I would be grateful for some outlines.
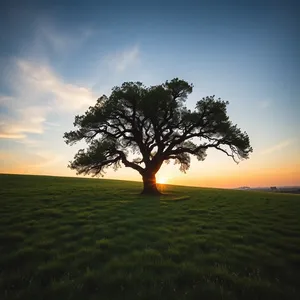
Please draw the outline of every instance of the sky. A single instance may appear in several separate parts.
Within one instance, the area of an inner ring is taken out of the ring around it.
[[[0,173],[7,173],[76,176],[76,172],[66,168],[78,149],[85,147],[84,143],[70,147],[64,143],[63,133],[73,129],[74,115],[82,114],[103,94],[109,95],[112,87],[127,81],[140,81],[147,85],[157,85],[176,76],[194,84],[194,90],[187,101],[187,106],[193,110],[196,102],[203,97],[213,95],[229,101],[228,112],[230,119],[249,135],[253,151],[249,159],[236,164],[230,158],[216,150],[210,150],[204,163],[194,159],[186,174],[180,172],[178,165],[164,165],[157,176],[158,180],[164,180],[172,184],[229,188],[244,186],[267,186],[300,185],[300,83],[300,41],[298,13],[300,6],[296,1],[161,1],[6,1],[1,2],[0,21]],[[124,167],[116,171],[108,170],[104,178],[142,180],[136,171]]]

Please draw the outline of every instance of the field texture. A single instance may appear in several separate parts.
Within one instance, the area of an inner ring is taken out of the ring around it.
[[[141,183],[119,181],[33,176],[0,175],[0,299],[154,299],[296,299],[300,299],[300,196],[296,195],[167,186],[165,192],[171,194],[160,198],[144,197],[138,194],[141,189]]]

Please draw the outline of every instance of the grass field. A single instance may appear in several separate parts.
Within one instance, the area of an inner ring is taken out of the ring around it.
[[[122,181],[34,176],[0,175],[0,299],[154,299],[300,299],[300,196],[296,195],[168,186],[166,191],[174,194],[160,198],[143,197],[138,194],[141,189],[140,183]]]

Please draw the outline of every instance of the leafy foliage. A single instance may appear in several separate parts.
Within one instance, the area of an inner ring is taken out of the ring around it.
[[[190,156],[194,154],[200,162],[205,159],[207,149],[214,148],[223,152],[237,162],[242,159],[247,159],[252,151],[247,133],[242,131],[230,121],[226,109],[229,103],[213,96],[205,97],[198,101],[194,110],[189,110],[185,105],[188,95],[192,93],[193,85],[183,80],[176,78],[161,85],[146,87],[140,82],[124,82],[121,87],[114,87],[110,96],[103,96],[98,99],[96,105],[89,108],[84,115],[76,116],[74,125],[77,129],[64,134],[65,142],[71,145],[81,140],[85,140],[89,146],[87,150],[80,149],[68,167],[77,170],[78,174],[103,175],[105,167],[112,166],[116,169],[123,164],[136,170],[143,176],[147,174],[155,174],[160,168],[163,162],[173,160],[179,165],[181,171],[186,172],[190,166]],[[133,159],[129,160],[129,153],[134,155]]]

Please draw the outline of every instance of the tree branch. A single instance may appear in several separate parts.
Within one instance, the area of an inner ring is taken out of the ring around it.
[[[145,169],[133,162],[128,161],[124,152],[119,150],[116,150],[116,153],[118,153],[121,159],[123,164],[127,167],[130,167],[134,169],[140,173],[142,173],[144,170]]]

